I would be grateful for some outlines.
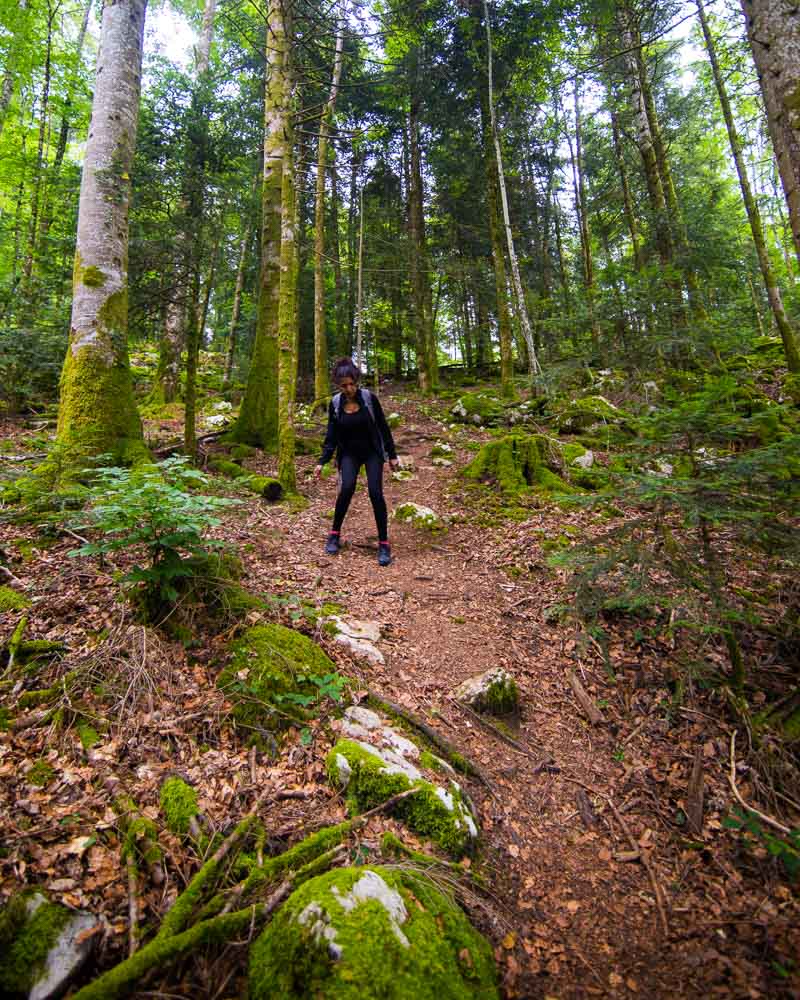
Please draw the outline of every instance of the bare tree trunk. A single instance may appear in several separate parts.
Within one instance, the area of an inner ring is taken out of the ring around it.
[[[514,398],[512,338],[511,322],[508,300],[508,287],[501,229],[498,217],[497,181],[498,171],[494,144],[492,140],[491,119],[488,107],[488,91],[482,91],[481,110],[483,146],[486,181],[486,198],[488,215],[489,233],[492,249],[492,258],[495,282],[496,308],[501,365],[501,393],[506,399]]]
[[[638,223],[633,209],[633,203],[623,153],[620,135],[618,115],[612,106],[610,113],[615,159],[622,189],[624,214],[630,236],[635,267],[639,271],[644,267],[644,260],[640,243]],[[610,93],[612,103],[615,99],[613,93]]]
[[[772,312],[781,337],[788,368],[793,373],[800,373],[800,356],[793,331],[784,308],[781,293],[768,256],[761,219],[757,204],[752,194],[742,153],[742,146],[735,124],[727,92],[717,59],[713,37],[701,1],[696,0],[699,18],[726,126],[744,203],[761,272]]]
[[[314,399],[321,400],[327,396],[329,386],[325,316],[324,256],[325,250],[325,182],[329,133],[339,89],[342,67],[343,42],[346,10],[344,2],[337,25],[333,71],[330,91],[320,119],[320,128],[318,144],[315,215],[314,284]]]
[[[9,57],[5,67],[2,86],[0,90],[0,136],[2,132],[6,116],[13,96],[16,72],[17,53],[21,47],[16,40],[24,38],[26,27],[28,7],[28,0],[18,0],[18,12],[21,16],[21,20],[15,32],[14,42],[10,47]]]
[[[788,209],[795,250],[800,262],[800,99],[800,12],[795,4],[786,3],[781,0],[741,0],[746,22],[747,33],[765,104],[767,119]]]
[[[357,263],[356,321],[355,358],[356,363],[363,371],[364,365],[363,342],[363,258],[364,236],[364,208],[363,185],[359,193],[359,229]]]
[[[438,378],[434,371],[435,357],[431,349],[432,334],[429,304],[430,300],[429,280],[425,239],[421,159],[419,143],[419,124],[418,115],[421,98],[418,92],[416,77],[418,71],[415,65],[413,71],[412,89],[408,119],[409,173],[408,204],[410,243],[410,270],[418,360],[419,383],[424,392],[435,388]]]
[[[596,318],[594,295],[594,269],[591,245],[591,237],[588,216],[588,210],[582,164],[582,135],[578,84],[576,80],[574,89],[575,147],[573,151],[571,139],[567,131],[572,168],[576,207],[579,225],[584,281],[589,318],[592,347],[596,355],[599,351],[599,331]]]
[[[340,206],[338,188],[338,176],[336,164],[336,147],[334,142],[332,146],[332,161],[330,170],[331,186],[331,210],[330,229],[332,240],[331,255],[333,259],[334,275],[336,328],[332,339],[335,346],[335,352],[340,356],[346,352],[346,346],[342,342],[345,325],[345,308],[346,304],[341,259],[341,248],[339,234],[339,216]]]
[[[134,401],[127,346],[128,250],[128,214],[131,188],[130,173],[132,167],[139,110],[142,53],[146,0],[122,0],[104,6],[91,120],[82,175],[74,275],[70,340],[62,374],[57,439],[58,449],[72,467],[80,470],[86,457],[109,452],[119,461],[131,462],[144,453],[141,424]]]
[[[245,223],[244,229],[241,241],[230,323],[225,367],[223,381],[223,386],[228,388],[231,379],[237,336],[237,330],[241,305],[241,300],[244,284],[245,266],[251,233],[249,225]]]
[[[532,386],[534,377],[542,371],[536,355],[533,335],[522,285],[510,221],[501,148],[499,140],[494,102],[493,83],[493,61],[491,27],[488,0],[484,0],[484,11],[487,46],[488,104],[496,157],[499,189],[513,282],[516,295],[516,310],[519,323],[528,351],[529,372]]]

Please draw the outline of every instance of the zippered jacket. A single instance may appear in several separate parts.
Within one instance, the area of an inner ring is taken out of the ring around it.
[[[397,459],[397,455],[393,438],[378,397],[367,388],[358,388],[357,394],[368,415],[368,424],[371,444],[376,452],[384,461]],[[319,464],[324,466],[335,453],[337,466],[341,456],[341,444],[339,430],[343,402],[342,393],[340,392],[334,395],[329,405],[327,429]]]

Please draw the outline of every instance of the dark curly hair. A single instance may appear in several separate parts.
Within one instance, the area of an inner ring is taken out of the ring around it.
[[[344,357],[337,361],[332,370],[332,381],[337,384],[344,378],[351,378],[357,383],[361,380],[362,374],[360,370],[349,357]]]

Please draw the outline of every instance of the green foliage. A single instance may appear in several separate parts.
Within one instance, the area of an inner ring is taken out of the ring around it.
[[[220,523],[216,513],[235,504],[235,500],[192,493],[190,489],[208,486],[208,478],[188,465],[188,459],[173,456],[158,464],[131,469],[109,467],[96,469],[87,519],[78,522],[81,529],[92,528],[98,532],[98,539],[69,554],[74,555],[104,555],[123,550],[144,550],[147,558],[124,575],[123,582],[141,585],[146,608],[153,611],[170,609],[178,599],[186,581],[197,575],[199,566],[206,564],[210,552],[223,544],[205,536],[206,532]]]
[[[741,831],[744,844],[751,847],[759,844],[765,848],[771,856],[775,857],[792,880],[800,879],[800,829],[795,829],[785,836],[779,836],[770,828],[763,824],[755,813],[736,805],[732,815],[723,819],[722,825],[728,829]]]
[[[800,553],[797,535],[791,522],[800,494],[800,436],[796,409],[773,403],[745,384],[725,376],[708,379],[700,390],[675,396],[670,407],[643,419],[637,444],[618,465],[611,485],[602,502],[614,501],[629,516],[600,536],[552,557],[552,564],[571,566],[576,606],[588,622],[609,613],[654,615],[675,605],[684,609],[677,624],[703,628],[723,636],[731,662],[731,683],[740,690],[745,678],[737,634],[743,626],[758,626],[758,612],[739,601],[727,582],[726,558],[748,559],[758,551],[767,574],[776,567],[796,567]],[[790,639],[797,640],[796,627],[787,621]]]
[[[0,329],[0,410],[6,408],[13,413],[40,406],[56,397],[66,344],[63,331],[37,327],[24,330],[9,328]]]

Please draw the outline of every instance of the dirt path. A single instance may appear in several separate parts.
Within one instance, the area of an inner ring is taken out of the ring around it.
[[[544,622],[543,610],[557,598],[553,574],[542,567],[541,539],[559,532],[564,515],[545,508],[525,524],[486,529],[467,522],[454,524],[445,536],[432,538],[409,526],[391,523],[394,563],[386,570],[376,566],[374,521],[364,487],[357,492],[343,530],[344,549],[337,558],[321,552],[335,494],[334,479],[305,488],[310,507],[292,520],[280,512],[260,514],[264,524],[282,530],[261,568],[265,575],[276,572],[309,597],[339,601],[350,615],[379,622],[383,626],[385,667],[361,665],[368,685],[422,715],[483,769],[492,781],[494,795],[477,785],[470,787],[481,816],[492,902],[482,921],[495,942],[508,996],[565,998],[598,995],[698,998],[710,990],[726,996],[760,996],[769,994],[768,971],[747,956],[761,938],[736,927],[744,894],[739,875],[722,864],[714,865],[698,847],[683,850],[672,818],[682,798],[693,755],[687,747],[704,741],[710,767],[721,749],[701,721],[689,719],[671,732],[652,713],[664,691],[619,692],[605,682],[595,656],[585,672],[571,631]],[[406,402],[397,450],[414,458],[415,479],[387,485],[390,507],[411,499],[444,514],[460,511],[454,471],[470,458],[467,451],[457,452],[452,470],[432,467],[428,452],[443,427]],[[468,676],[494,665],[504,665],[517,679],[524,705],[518,740],[526,752],[519,752],[475,723],[448,699],[454,687]],[[565,681],[569,668],[578,668],[595,699],[608,708],[607,724],[593,729],[585,720]],[[622,666],[645,667],[646,654],[615,651]],[[596,819],[582,819],[577,796],[587,792]],[[501,567],[535,567],[515,581]],[[633,837],[647,864],[630,858]],[[710,875],[715,899],[706,893]]]

